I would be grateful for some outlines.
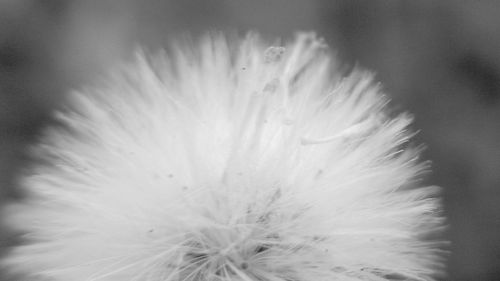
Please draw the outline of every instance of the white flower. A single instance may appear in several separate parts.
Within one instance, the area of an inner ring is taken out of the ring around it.
[[[418,180],[428,165],[418,160],[419,149],[411,146],[410,116],[389,114],[385,108],[387,101],[370,74],[357,70],[343,78],[323,43],[311,34],[301,34],[284,47],[270,47],[255,35],[249,35],[243,40],[227,39],[219,34],[213,34],[196,43],[179,42],[162,55],[151,57],[139,54],[133,63],[121,67],[98,88],[89,88],[73,94],[66,109],[57,115],[63,126],[50,128],[35,151],[42,161],[20,182],[29,195],[23,202],[4,210],[9,226],[25,233],[23,244],[14,248],[1,263],[11,272],[24,274],[34,279],[65,281],[186,280],[303,281],[358,280],[432,280],[441,270],[440,241],[429,237],[441,229],[442,221],[436,187],[419,187]]]

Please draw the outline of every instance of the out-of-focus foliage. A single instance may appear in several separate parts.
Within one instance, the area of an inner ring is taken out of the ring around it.
[[[500,2],[492,0],[464,1],[407,1],[311,0],[187,0],[183,1],[137,0],[80,1],[76,0],[0,0],[0,200],[10,200],[18,195],[14,184],[16,176],[27,162],[23,152],[46,122],[51,111],[68,91],[97,79],[115,62],[128,57],[136,46],[143,45],[154,50],[173,37],[185,32],[198,33],[211,29],[242,32],[253,29],[274,36],[289,37],[295,30],[315,30],[335,49],[347,67],[358,64],[375,71],[386,90],[401,107],[415,113],[417,129],[421,129],[418,139],[429,146],[425,156],[434,162],[433,173],[429,182],[443,186],[445,207],[450,220],[449,236],[452,242],[452,254],[449,261],[450,280],[498,280],[500,276],[500,194],[500,43]],[[0,247],[7,244],[5,231],[0,231]]]

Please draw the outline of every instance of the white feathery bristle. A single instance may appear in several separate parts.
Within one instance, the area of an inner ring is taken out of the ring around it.
[[[7,226],[23,233],[22,240],[1,262],[10,273],[29,276],[30,280],[79,281],[227,281],[434,280],[442,271],[442,241],[435,238],[442,228],[443,220],[436,187],[420,187],[418,181],[429,165],[418,160],[419,148],[411,145],[410,115],[387,113],[387,101],[371,74],[356,69],[344,78],[323,42],[313,34],[303,33],[284,46],[270,46],[253,33],[242,39],[230,39],[220,34],[211,34],[198,41],[180,41],[160,55],[148,56],[139,51],[134,62],[119,67],[99,86],[71,94],[66,108],[56,115],[63,126],[50,127],[34,151],[41,161],[20,182],[28,197],[4,209]]]

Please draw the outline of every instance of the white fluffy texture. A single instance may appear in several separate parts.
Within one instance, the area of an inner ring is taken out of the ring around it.
[[[408,145],[410,116],[404,114],[391,118],[385,111],[386,100],[368,73],[356,71],[343,79],[337,72],[323,43],[311,34],[301,34],[284,47],[270,47],[255,35],[249,35],[243,40],[229,40],[215,33],[198,42],[180,42],[163,55],[149,59],[141,53],[132,64],[121,67],[99,88],[85,90],[71,95],[69,109],[57,116],[66,126],[50,129],[37,149],[43,161],[21,182],[30,195],[23,203],[7,209],[10,226],[26,233],[24,244],[15,248],[2,262],[10,271],[28,275],[30,280],[95,281],[241,280],[248,281],[404,280],[433,280],[441,268],[439,242],[427,237],[440,229],[442,222],[435,187],[416,187],[416,180],[427,167],[417,159],[419,150]]]

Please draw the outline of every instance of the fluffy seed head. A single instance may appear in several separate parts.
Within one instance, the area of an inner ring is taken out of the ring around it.
[[[66,109],[59,112],[56,117],[64,126],[50,128],[34,151],[42,161],[20,183],[29,194],[24,201],[5,209],[7,225],[24,233],[24,243],[14,248],[1,263],[10,271],[42,280],[67,281],[146,281],[228,281],[433,280],[441,268],[439,242],[430,238],[441,227],[440,206],[435,196],[436,187],[420,187],[417,180],[427,166],[418,159],[419,150],[408,143],[413,133],[406,128],[412,120],[408,114],[388,114],[387,101],[369,73],[356,70],[345,77],[341,75],[322,41],[311,34],[300,34],[286,46],[271,46],[252,33],[242,40],[229,39],[219,34],[212,34],[197,42],[180,41],[161,55],[149,56],[139,53],[134,61],[117,69],[99,87],[82,90],[71,95]]]

